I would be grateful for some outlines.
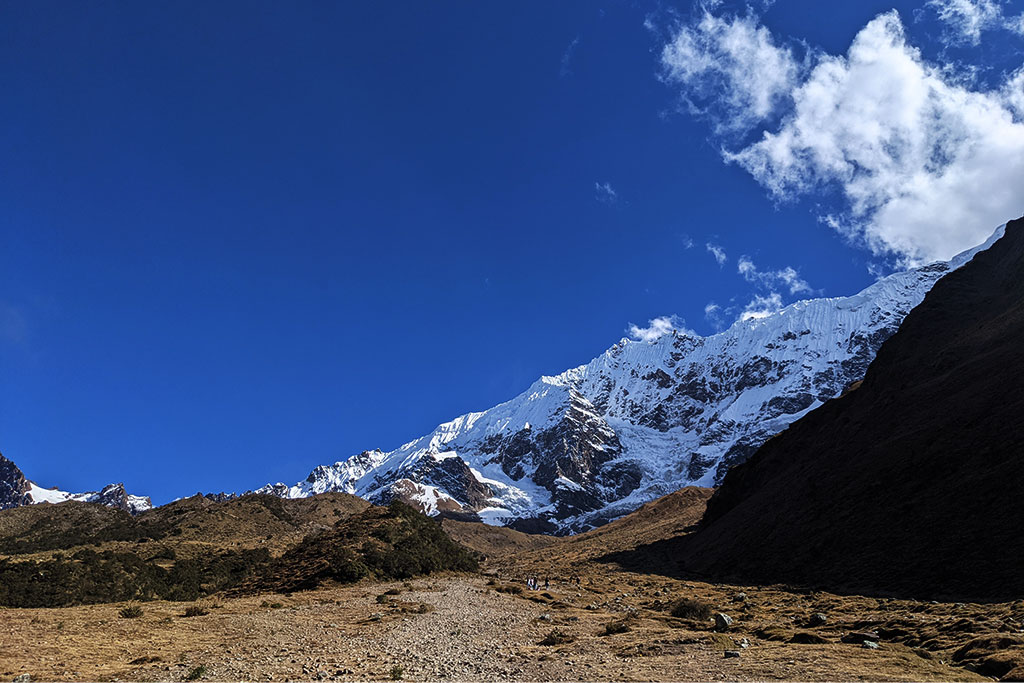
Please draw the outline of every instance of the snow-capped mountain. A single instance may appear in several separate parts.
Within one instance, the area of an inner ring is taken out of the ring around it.
[[[150,498],[128,494],[121,483],[109,484],[99,492],[71,493],[52,488],[46,489],[27,479],[21,470],[10,460],[0,454],[0,510],[40,503],[58,503],[70,500],[100,504],[124,510],[132,514],[137,514],[153,507]]]
[[[433,515],[441,511],[473,512],[486,522],[565,533],[577,532],[612,520],[657,497],[687,485],[715,485],[730,467],[746,459],[766,440],[863,377],[876,352],[940,277],[967,262],[1001,235],[1002,228],[985,244],[951,259],[886,277],[854,296],[800,301],[765,317],[737,322],[725,332],[705,337],[675,331],[651,342],[622,340],[591,362],[553,377],[543,376],[519,396],[490,410],[463,415],[392,451],[369,450],[332,465],[320,466],[295,486],[268,485],[257,491],[294,499],[328,491],[346,491],[378,503],[401,497]]]

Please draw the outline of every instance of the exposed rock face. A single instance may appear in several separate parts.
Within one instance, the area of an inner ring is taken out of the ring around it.
[[[860,386],[800,420],[764,446],[747,462],[732,469],[710,501],[701,529],[679,540],[675,554],[681,569],[717,580],[800,584],[829,590],[968,601],[1012,600],[1024,596],[1024,576],[1019,559],[1024,556],[1024,459],[1024,221],[1007,224],[1005,236],[958,271],[941,280],[879,352]]]
[[[10,460],[0,454],[0,510],[12,508],[30,504],[32,500],[29,494],[30,484],[20,469]]]
[[[568,533],[584,530],[624,515],[649,501],[687,485],[711,486],[789,424],[861,379],[880,345],[889,338],[937,280],[969,259],[969,254],[885,278],[853,297],[801,301],[766,317],[741,321],[726,331],[706,338],[675,332],[649,343],[623,340],[586,365],[537,381],[523,394],[488,411],[464,415],[393,451],[366,451],[334,465],[319,467],[297,485],[270,484],[259,491],[286,497],[302,497],[326,491],[352,492],[374,502],[385,502],[397,494],[393,489],[400,480],[419,484],[415,490],[402,483],[401,498],[429,512],[453,508],[451,502],[489,522]]]
[[[0,454],[0,510],[38,503],[57,503],[69,500],[95,503],[123,510],[135,514],[153,508],[150,498],[128,494],[121,483],[110,484],[98,492],[90,492],[75,494],[55,489],[44,489],[26,478],[20,469],[10,460]]]

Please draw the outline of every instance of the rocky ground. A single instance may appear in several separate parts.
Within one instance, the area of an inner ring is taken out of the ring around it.
[[[515,592],[523,582],[499,569],[499,577],[453,575],[389,584],[363,584],[302,593],[235,598],[201,603],[208,614],[184,617],[188,603],[141,602],[142,615],[131,619],[119,615],[125,603],[56,609],[6,609],[0,619],[0,677],[9,680],[26,673],[36,680],[521,680],[991,680],[963,666],[984,670],[987,657],[1013,658],[1017,647],[1024,648],[1024,605],[936,605],[692,583],[595,567],[581,576],[556,580],[549,590]],[[676,619],[666,606],[683,596],[699,600],[734,619],[727,632],[716,632],[713,619]],[[842,641],[851,631],[877,631],[877,647]],[[623,632],[605,635],[608,624],[625,624]],[[810,626],[816,613],[825,615],[824,624]]]

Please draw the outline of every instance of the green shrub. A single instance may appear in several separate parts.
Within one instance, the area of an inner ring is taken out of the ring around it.
[[[395,665],[390,669],[389,675],[391,680],[402,680],[404,673],[404,667],[399,665]]]

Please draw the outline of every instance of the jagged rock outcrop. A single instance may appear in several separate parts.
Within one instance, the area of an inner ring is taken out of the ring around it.
[[[0,454],[0,510],[18,507],[33,503],[29,492],[31,488],[30,484],[20,469],[10,460]]]
[[[72,500],[99,504],[137,514],[153,507],[150,498],[128,494],[122,483],[109,484],[99,492],[70,493],[54,488],[46,489],[27,479],[21,470],[10,460],[0,454],[0,510],[40,503],[56,503]]]
[[[771,315],[739,321],[726,331],[706,338],[677,331],[650,342],[622,340],[590,363],[538,381],[518,397],[486,411],[464,415],[393,451],[366,451],[334,465],[320,466],[297,485],[271,484],[258,491],[286,497],[302,497],[326,491],[345,491],[379,503],[397,496],[431,513],[458,508],[488,522],[567,533],[587,529],[628,513],[644,503],[687,485],[711,486],[719,483],[731,467],[746,460],[769,438],[862,378],[878,349],[939,279],[969,260],[976,249],[952,259],[886,277],[854,296],[801,301]]]

